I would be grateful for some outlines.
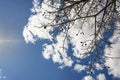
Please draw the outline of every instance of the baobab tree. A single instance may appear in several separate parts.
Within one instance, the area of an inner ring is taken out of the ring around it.
[[[93,69],[98,67],[97,66],[96,64],[98,64],[104,68],[110,68],[109,66],[105,64],[107,58],[108,59],[119,59],[119,56],[109,56],[106,52],[106,48],[112,48],[111,44],[114,44],[114,41],[110,40],[114,35],[117,40],[120,36],[120,28],[119,24],[120,18],[120,0],[44,0],[42,1],[34,0],[34,7],[30,10],[34,13],[32,15],[37,14],[28,20],[31,21],[26,25],[23,34],[25,38],[25,39],[28,43],[29,41],[33,43],[39,38],[42,39],[46,39],[50,41],[44,45],[43,56],[47,59],[53,58],[52,59],[53,61],[63,65],[59,67],[62,68],[66,66],[71,66],[74,62],[80,64],[82,60],[87,58],[88,62],[84,62],[84,64],[88,66],[84,68],[89,71],[87,72],[93,73]],[[72,52],[69,52],[71,48]]]

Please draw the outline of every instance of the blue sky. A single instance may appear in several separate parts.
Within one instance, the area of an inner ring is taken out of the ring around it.
[[[66,68],[62,69],[58,69],[58,64],[55,64],[51,61],[53,60],[47,60],[43,58],[42,52],[43,48],[41,43],[45,41],[39,40],[34,44],[26,44],[25,40],[24,40],[22,32],[23,32],[23,27],[28,23],[28,19],[30,16],[31,15],[30,8],[32,8],[32,1],[34,0],[0,0],[0,67],[2,70],[3,75],[4,75],[7,77],[3,80],[81,80],[85,74],[83,73],[78,73],[71,68],[64,67]],[[109,76],[106,69],[100,72],[103,73],[107,74],[106,75],[107,80],[120,80],[115,78],[112,78],[111,74],[110,76]],[[94,74],[93,76],[95,76]],[[1,78],[0,80],[2,80]]]
[[[57,68],[57,65],[55,65],[50,61],[46,60],[42,57],[41,52],[42,47],[40,47],[41,42],[36,42],[39,44],[26,44],[22,35],[23,28],[27,23],[29,17],[31,13],[30,14],[30,9],[32,6],[32,0],[0,0],[0,41],[1,39],[2,43],[0,43],[0,68],[2,69],[2,73],[6,76],[5,80],[77,80],[80,78],[78,74],[77,76],[77,72],[71,71],[71,69],[68,69],[66,68],[63,70]],[[1,78],[0,80],[2,80]]]

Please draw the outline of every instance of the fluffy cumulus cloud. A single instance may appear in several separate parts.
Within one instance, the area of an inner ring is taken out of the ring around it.
[[[81,22],[77,21],[73,24],[70,24],[70,29],[67,36],[69,36],[69,42],[66,38],[65,40],[66,34],[64,32],[60,32],[55,38],[56,42],[54,43],[54,39],[53,34],[49,33],[52,32],[54,29],[55,28],[50,26],[52,25],[49,25],[53,20],[55,17],[54,13],[53,15],[47,14],[47,11],[55,11],[55,9],[54,7],[50,7],[49,4],[51,4],[49,0],[44,0],[40,6],[40,2],[38,0],[34,0],[33,3],[33,8],[31,10],[32,14],[33,13],[28,20],[28,24],[24,27],[23,34],[24,37],[26,42],[29,43],[27,42],[36,43],[34,42],[38,39],[47,39],[51,42],[53,42],[52,44],[45,44],[44,47],[43,53],[42,53],[44,58],[47,59],[52,59],[54,63],[58,63],[60,64],[60,68],[62,68],[66,66],[71,67],[73,63],[73,61],[69,55],[68,57],[67,49],[68,51],[68,46],[70,43],[75,47],[72,47],[73,53],[74,51],[73,56],[77,58],[83,58],[83,53],[87,52],[87,50],[85,50],[87,47],[87,45],[82,44],[82,41],[89,45],[90,44],[90,40],[93,39],[93,36],[89,36],[92,35],[94,32],[94,28],[87,23],[83,23],[84,28],[83,28],[81,32],[79,32],[80,29],[79,24],[80,26]],[[75,16],[74,11],[72,11],[70,17]],[[54,2],[54,6],[59,7],[59,4],[55,4]],[[94,20],[91,19],[91,23],[93,24]],[[79,68],[77,67],[79,66],[75,66],[75,69]],[[78,35],[76,37],[76,34],[80,34]],[[46,24],[47,26],[47,27],[45,26]],[[49,20],[48,18],[49,16]],[[81,45],[80,43],[81,41]],[[46,3],[48,4],[45,4]],[[82,33],[83,32],[85,33]]]
[[[52,7],[50,4],[53,4],[49,1],[51,0],[43,0],[42,4],[41,2],[40,4],[39,0],[34,0],[33,3],[33,7],[31,10],[32,13],[28,20],[28,22],[26,26],[24,27],[23,34],[24,38],[27,43],[32,42],[30,43],[35,43],[38,39],[47,40],[51,43],[46,43],[44,44],[42,54],[44,58],[48,60],[51,59],[54,63],[58,63],[60,65],[59,68],[68,67],[74,67],[74,71],[75,70],[79,72],[84,71],[86,68],[86,66],[79,63],[79,61],[77,64],[77,60],[80,60],[86,58],[88,55],[85,56],[86,53],[90,51],[89,48],[93,47],[94,43],[93,45],[92,41],[94,37],[93,33],[94,34],[95,33],[94,30],[95,30],[93,26],[95,21],[94,22],[94,18],[88,18],[85,22],[83,18],[80,22],[80,20],[77,20],[73,23],[69,24],[69,28],[70,27],[67,33],[67,35],[65,34],[65,30],[64,28],[62,32],[58,30],[58,32],[54,29],[58,26],[54,26],[55,21],[54,23],[53,19],[55,19],[56,14],[50,14],[48,13],[56,11],[57,8],[59,8],[60,4],[58,4],[60,0],[56,0]],[[119,49],[120,44],[119,33],[116,32],[115,36],[113,36],[110,40],[113,44],[110,46],[113,48],[111,48],[107,46],[105,48],[105,57],[106,57],[105,61],[106,61],[105,65],[110,67],[109,72],[109,74],[113,74],[116,77],[120,77],[120,68],[119,70],[120,64],[120,59],[113,59],[113,57],[120,57],[120,47]],[[97,78],[99,79],[97,80],[105,80],[105,76],[103,74],[99,74]],[[72,52],[72,57],[68,54],[69,52],[69,44],[71,44],[73,53]],[[96,63],[95,65],[97,69],[98,70],[102,70],[103,68],[100,64]],[[74,10],[71,10],[69,19],[70,18],[74,18],[75,14]],[[92,80],[94,79],[90,76],[87,76],[83,79],[86,80]],[[116,23],[118,27],[120,26],[119,22],[117,23]],[[84,7],[87,9],[88,6]],[[85,26],[81,28],[82,27],[80,25]],[[87,22],[89,19],[89,23]],[[46,24],[47,26],[47,27],[45,26]],[[56,35],[57,33],[57,36],[54,35]],[[68,39],[65,38],[67,37]],[[74,63],[75,65],[72,64]],[[56,32],[54,32],[55,30]],[[117,34],[119,35],[116,35]]]
[[[85,80],[93,80],[95,79],[91,76],[89,75],[87,76],[86,76],[82,79]]]
[[[112,43],[111,47],[106,46],[105,52],[106,60],[106,65],[110,67],[109,72],[109,74],[113,74],[115,77],[119,77],[120,79],[120,68],[119,70],[120,66],[120,36],[119,38],[120,35],[117,33],[119,33],[117,30],[115,34],[114,34],[112,38],[110,38],[110,40],[113,44]],[[117,22],[116,24],[117,28],[120,28],[120,22]]]
[[[49,2],[48,3],[51,1],[45,0],[44,1],[42,4],[42,6],[40,9],[40,4],[38,0],[34,0],[33,3],[33,8],[31,10],[34,14],[35,15],[31,15],[31,16],[28,21],[29,21],[27,25],[24,27],[23,34],[24,37],[26,42],[29,43],[27,42],[36,43],[34,42],[38,39],[50,39],[48,40],[52,42],[53,37],[52,36],[51,34],[50,36],[50,32],[52,29],[49,25],[45,30],[45,26],[44,25],[51,23],[54,18],[54,16],[53,15],[49,15],[52,17],[50,17],[51,19],[48,19],[44,16],[43,16],[45,12],[46,14],[46,10],[51,11],[52,11],[55,9],[50,7],[46,4],[43,3]],[[50,58],[52,59],[54,63],[58,63],[61,64],[60,68],[62,68],[66,66],[70,67],[70,65],[71,67],[73,62],[72,59],[67,55],[66,50],[63,50],[63,43],[62,45],[65,35],[63,34],[58,34],[60,35],[56,37],[57,42],[49,45],[47,44],[44,45],[43,56],[46,59],[50,59]],[[64,48],[67,49],[68,47],[68,45],[65,40],[65,43]]]
[[[84,70],[85,70],[86,66],[84,65],[77,64],[74,66],[74,70],[78,71],[76,72],[80,72]]]
[[[106,79],[105,75],[100,73],[100,75],[99,73],[96,77],[96,79],[89,75],[85,76],[82,80],[106,80]]]
[[[97,76],[97,80],[106,80],[105,75],[104,74],[100,74]]]
[[[98,63],[95,64],[97,70],[103,70],[102,64],[101,66],[99,63]]]

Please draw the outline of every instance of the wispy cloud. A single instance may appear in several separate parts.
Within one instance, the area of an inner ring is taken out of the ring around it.
[[[3,73],[1,68],[0,71],[0,80],[2,80],[6,79],[6,77]]]

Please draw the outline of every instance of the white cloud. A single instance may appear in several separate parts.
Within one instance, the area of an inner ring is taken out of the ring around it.
[[[86,49],[90,43],[91,47],[92,46],[91,41],[92,40],[94,36],[90,36],[94,33],[94,27],[93,29],[92,25],[94,22],[94,20],[93,19],[89,19],[91,23],[84,22],[83,26],[85,26],[81,30],[79,25],[83,22],[79,21],[77,21],[76,19],[75,24],[70,24],[70,28],[71,27],[69,31],[68,32],[68,37],[69,35],[71,39],[68,43],[67,40],[65,40],[64,44],[63,42],[64,40],[66,35],[63,33],[59,33],[59,35],[57,35],[56,39],[57,43],[56,44],[52,44],[52,45],[54,48],[54,52],[56,53],[60,52],[62,56],[67,57],[67,55],[66,51],[68,48],[68,44],[70,42],[74,46],[73,49],[74,52],[73,55],[78,58],[83,58],[83,53],[85,53],[89,51],[89,49],[86,50]],[[34,0],[33,3],[34,6],[33,7],[31,10],[36,13],[35,15],[31,15],[31,16],[28,21],[29,21],[27,25],[25,26],[23,31],[23,35],[25,39],[25,40],[27,43],[30,42],[34,43],[37,39],[37,38],[44,39],[50,39],[48,40],[52,41],[52,36],[49,32],[53,30],[53,26],[51,27],[52,26],[47,26],[47,27],[45,30],[43,25],[49,24],[48,25],[52,22],[55,17],[55,15],[51,14],[53,15],[47,14],[46,10],[47,11],[55,11],[55,8],[48,5],[46,5],[51,3],[50,2],[49,0],[44,0],[41,7],[40,8],[39,2],[38,0]],[[56,2],[58,1],[56,1],[53,6],[58,7],[59,7],[58,3]],[[72,16],[77,15],[72,11],[70,12],[73,13],[69,16]],[[86,41],[88,41],[84,43],[87,44],[82,46],[83,45],[79,42],[83,42]],[[85,32],[83,33],[85,34],[80,34],[82,32],[80,31]],[[62,47],[64,46],[64,51]],[[50,19],[46,18],[49,17]],[[78,34],[78,36],[75,35]],[[46,2],[47,4],[45,4]],[[79,34],[79,30],[80,32]],[[45,48],[44,49],[45,51]]]
[[[84,70],[85,70],[86,66],[84,65],[77,64],[74,66],[74,70],[78,72],[80,72]]]
[[[97,80],[106,80],[106,78],[104,74],[100,74],[97,76]]]
[[[28,43],[29,41],[33,43],[36,41],[33,37],[32,33],[30,33],[30,32],[27,28],[26,26],[23,31],[23,36],[26,42]]]
[[[97,63],[95,63],[95,66],[97,70],[103,70],[103,68],[101,64]]]
[[[120,68],[119,70],[120,66],[120,38],[119,37],[120,35],[116,33],[119,31],[115,31],[117,32],[113,35],[113,38],[112,36],[110,40],[113,44],[112,43],[111,48],[106,46],[105,52],[105,56],[109,58],[106,58],[106,64],[105,62],[106,66],[109,66],[110,67],[109,72],[109,74],[113,74],[115,77],[119,77],[120,79]],[[119,26],[117,22],[117,26],[119,29],[120,26],[120,24]]]
[[[82,79],[85,80],[93,80],[95,79],[91,76],[89,75],[87,76],[86,76]]]
[[[73,55],[78,58],[83,58],[84,54],[85,53],[89,52],[89,50],[88,48],[87,50],[88,46],[92,46],[94,44],[91,44],[91,42],[94,37],[95,36],[91,36],[93,33],[94,35],[94,27],[90,25],[93,24],[94,20],[95,19],[91,20],[91,24],[85,23],[83,25],[84,27],[82,29],[78,26],[82,24],[80,21],[75,21],[74,25],[71,25],[71,27],[69,31],[69,35],[71,38],[71,40],[70,40],[74,47],[73,50],[74,51]],[[78,34],[77,36],[75,35]],[[80,29],[80,33],[79,31]]]
[[[46,10],[50,11],[54,10],[54,9],[45,4],[44,3],[47,2],[48,3],[51,1],[45,0],[44,1],[44,2],[43,4],[42,2],[42,8],[40,8],[39,3],[39,1],[38,0],[34,0],[33,3],[34,6],[33,7],[31,10],[36,13],[35,15],[31,15],[31,16],[28,21],[29,21],[27,25],[25,26],[23,31],[23,35],[25,39],[25,40],[27,43],[30,42],[34,43],[37,39],[37,38],[44,39],[50,39],[48,40],[52,41],[52,37],[49,32],[53,29],[52,28],[48,26],[45,30],[43,25],[48,24],[52,21],[52,20],[45,18],[49,16],[47,15],[43,16],[46,12]],[[46,59],[50,59],[50,58],[52,59],[54,63],[58,63],[62,65],[59,66],[62,68],[66,66],[70,67],[70,65],[71,67],[73,62],[70,57],[69,58],[66,52],[67,47],[68,49],[68,44],[65,40],[65,42],[63,45],[63,41],[65,37],[65,35],[61,33],[62,34],[58,34],[60,35],[56,37],[57,43],[54,43],[49,45],[45,44],[47,45],[44,45],[44,49],[43,54],[42,52],[44,58]],[[51,19],[54,18],[54,15],[49,15]],[[64,50],[63,48],[64,45]]]
[[[74,23],[70,24],[70,28],[67,35],[69,36],[69,41],[65,40],[65,36],[64,31],[59,33],[55,39],[56,39],[56,43],[48,44],[50,45],[46,44],[45,43],[44,48],[42,53],[44,58],[47,59],[52,59],[54,63],[59,63],[61,68],[68,66],[66,67],[72,67],[72,65],[74,62],[68,54],[67,52],[68,48],[68,44],[71,43],[73,47],[72,48],[73,52],[73,56],[77,58],[77,59],[81,59],[89,55],[83,56],[86,54],[83,54],[89,52],[88,46],[89,48],[95,44],[91,43],[93,38],[94,38],[94,30],[93,23],[94,25],[94,20],[93,18],[89,18],[85,21],[83,22],[82,23],[83,19],[79,20],[76,20]],[[39,5],[39,0],[34,0],[33,3],[33,7],[31,10],[33,14],[30,17],[28,21],[28,24],[24,27],[23,34],[25,40],[28,44],[28,42],[35,43],[36,40],[39,39],[47,39],[53,42],[53,38],[50,32],[53,31],[54,26],[50,27],[52,26],[50,25],[54,25],[53,18],[54,20],[55,16],[53,13],[52,15],[47,13],[47,11],[53,11],[57,10],[53,7],[59,7],[59,5],[56,1],[52,7],[46,4],[45,5],[46,1],[49,5],[50,4],[50,0],[44,0],[42,4],[41,4],[42,6]],[[106,63],[104,63],[108,66],[110,66],[109,74],[113,74],[116,77],[120,77],[120,68],[119,70],[120,64],[120,59],[114,59],[108,58],[107,60],[106,58]],[[106,47],[105,52],[106,53],[105,55],[109,54],[109,56],[113,56],[116,57],[120,56],[119,51],[120,53],[120,47],[119,49],[120,41],[116,36],[112,36],[114,37],[110,39],[114,42],[115,42],[115,44],[111,44],[112,48],[110,48]],[[79,72],[83,70],[85,70],[85,66],[83,65],[76,64],[73,69]],[[74,10],[72,10],[69,18],[73,18],[76,14],[75,15]],[[90,76],[87,76],[83,79],[86,80],[92,80],[94,79]],[[98,64],[96,64],[97,70],[102,70],[102,67]],[[84,27],[81,28],[80,24],[83,24]],[[47,27],[43,26],[45,25],[49,25]],[[87,5],[85,8],[86,8],[89,6]],[[116,24],[119,26],[119,23]],[[63,48],[64,46],[64,50]],[[90,22],[87,22],[88,21]]]
[[[53,55],[54,54],[53,49],[54,48],[50,45],[47,45],[47,43],[44,48],[44,51],[42,53],[44,58],[46,59],[50,59],[51,55]]]
[[[46,44],[46,45],[44,45],[45,47],[44,47],[44,50],[42,54],[43,54],[43,56],[45,59],[50,59],[51,58],[53,60],[54,63],[58,63],[62,65],[59,68],[63,68],[63,67],[68,66],[68,67],[71,67],[73,62],[70,57],[68,57],[68,55],[66,53],[62,52],[63,51],[63,48],[61,48],[59,46],[58,47],[56,47],[56,45],[55,44],[48,45]],[[60,45],[61,45],[61,44]],[[58,49],[57,48],[58,48]],[[59,51],[58,51],[59,50]],[[62,53],[61,52],[62,52]]]
[[[119,41],[117,44],[112,44],[111,47],[113,48],[106,48],[106,52],[105,50],[106,54],[106,56],[111,57],[112,58],[107,58],[106,61],[106,65],[110,67],[109,72],[109,73],[114,75],[116,77],[120,77],[120,68],[119,70],[120,66],[120,58],[119,59],[114,57],[120,57],[120,47],[119,49],[120,43]]]
[[[39,3],[40,5],[39,0],[34,0],[33,3],[34,4],[32,9],[31,10],[33,13],[38,12],[36,13],[40,12],[40,8]]]

